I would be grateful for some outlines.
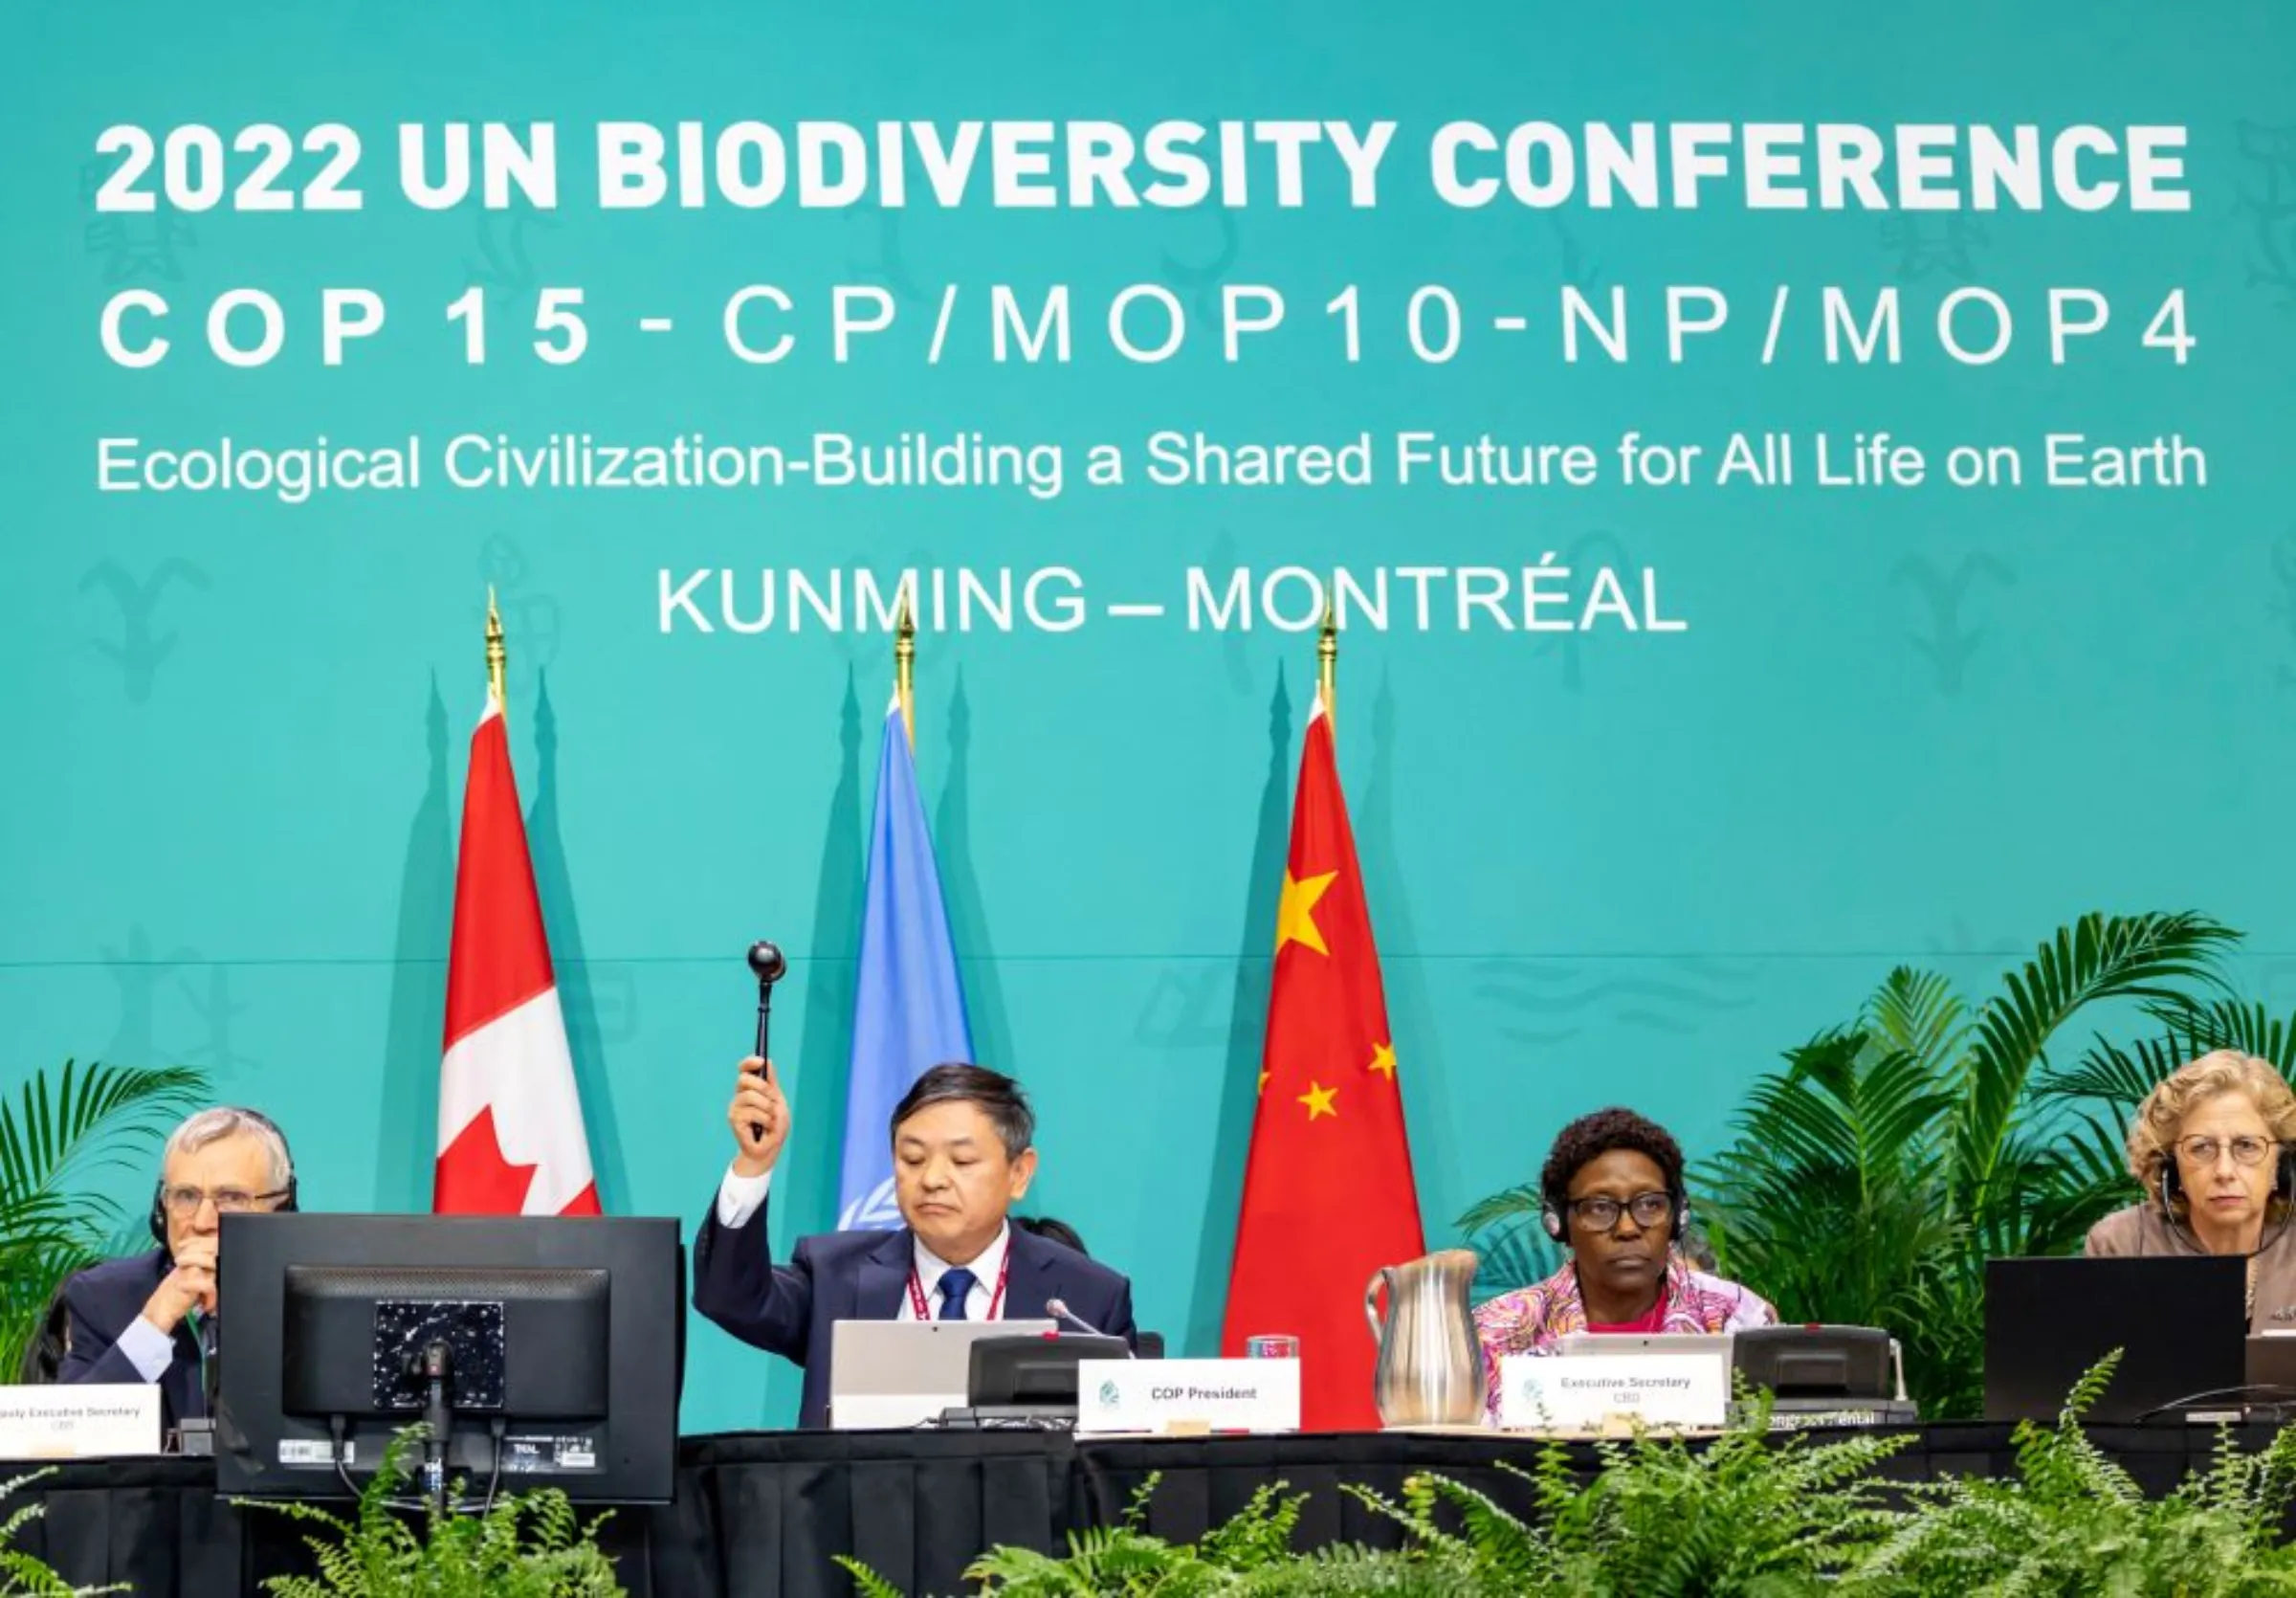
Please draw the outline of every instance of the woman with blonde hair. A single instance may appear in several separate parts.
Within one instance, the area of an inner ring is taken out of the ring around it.
[[[2128,1165],[2146,1192],[2146,1201],[2105,1217],[2088,1232],[2085,1252],[2090,1256],[2139,1256],[2188,1254],[2246,1256],[2249,1331],[2296,1327],[2296,1230],[2289,1225],[2296,1203],[2296,1094],[2270,1061],[2225,1049],[2196,1058],[2164,1079],[2142,1103],[2128,1136]]]

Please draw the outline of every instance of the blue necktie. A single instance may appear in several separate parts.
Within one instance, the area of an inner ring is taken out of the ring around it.
[[[944,1273],[938,1283],[938,1291],[943,1296],[943,1307],[939,1319],[945,1321],[967,1321],[966,1300],[978,1278],[966,1268],[952,1268]]]

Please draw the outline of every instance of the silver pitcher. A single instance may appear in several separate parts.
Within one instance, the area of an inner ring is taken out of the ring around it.
[[[1376,1401],[1384,1425],[1474,1425],[1486,1412],[1485,1366],[1470,1310],[1469,1288],[1480,1265],[1476,1253],[1450,1249],[1378,1271],[1366,1285],[1365,1313],[1379,1351],[1375,1379]],[[1382,1284],[1387,1296],[1383,1321],[1378,1302]]]

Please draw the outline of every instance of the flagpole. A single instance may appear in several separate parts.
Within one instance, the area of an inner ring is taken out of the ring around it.
[[[496,701],[497,711],[506,717],[507,702],[506,686],[506,651],[503,633],[494,588],[489,585],[486,631],[486,658],[490,690]]]
[[[900,607],[897,617],[894,648],[896,695],[913,756],[915,749],[915,723],[913,677],[916,628],[911,605],[909,585],[905,582],[900,588]]]
[[[1318,690],[1327,721],[1331,723],[1336,738],[1336,661],[1337,650],[1337,632],[1333,596],[1328,592],[1317,649],[1318,664]]]

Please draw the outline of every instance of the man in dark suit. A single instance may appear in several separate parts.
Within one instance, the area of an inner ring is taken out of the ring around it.
[[[295,1182],[289,1150],[276,1124],[252,1110],[219,1106],[190,1116],[166,1141],[149,1224],[158,1247],[146,1253],[99,1264],[76,1274],[63,1285],[67,1348],[57,1375],[61,1383],[159,1384],[166,1431],[208,1414],[206,1366],[212,1358],[218,1316],[217,1250],[221,1213],[294,1208]]]
[[[828,1420],[831,1327],[839,1320],[1055,1320],[1048,1301],[1061,1299],[1071,1315],[1112,1336],[1135,1337],[1130,1283],[1079,1253],[1009,1223],[1008,1210],[1024,1195],[1036,1170],[1033,1116],[1016,1082],[993,1071],[960,1062],[938,1066],[921,1076],[894,1112],[891,1128],[896,1202],[907,1226],[896,1232],[840,1232],[800,1239],[787,1266],[772,1262],[766,1232],[766,1201],[772,1169],[789,1134],[789,1110],[768,1061],[745,1060],[728,1114],[738,1150],[698,1237],[694,1257],[695,1309],[733,1335],[805,1367],[800,1426],[820,1428]]]

